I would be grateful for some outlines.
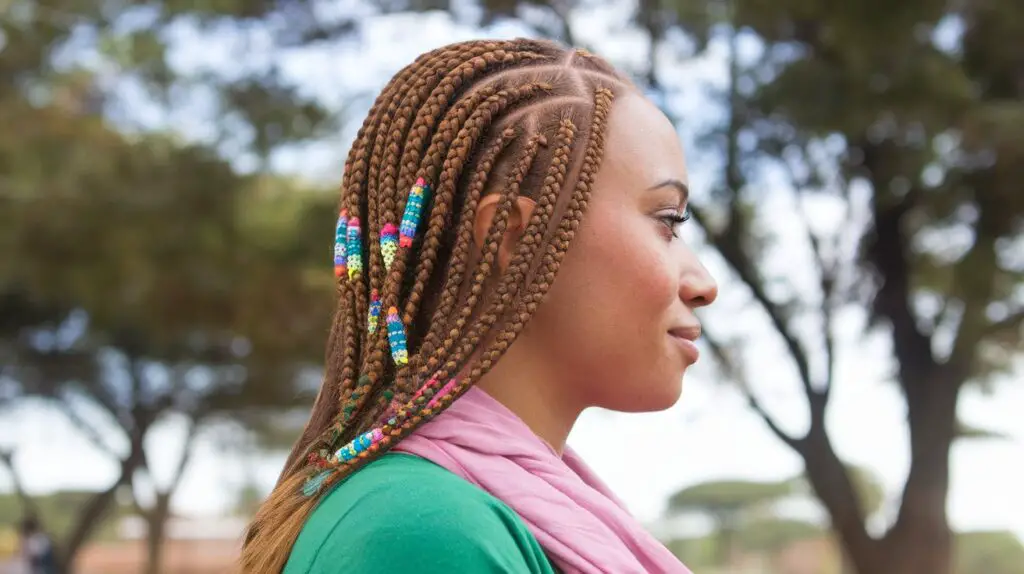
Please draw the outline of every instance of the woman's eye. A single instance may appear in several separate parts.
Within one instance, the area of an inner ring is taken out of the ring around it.
[[[691,215],[688,207],[681,212],[675,211],[660,214],[658,217],[659,221],[670,231],[673,237],[678,237],[679,227],[690,219]]]

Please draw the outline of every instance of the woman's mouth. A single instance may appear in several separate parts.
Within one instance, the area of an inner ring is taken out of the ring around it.
[[[701,333],[701,329],[699,325],[679,327],[670,329],[668,333],[674,344],[679,348],[690,364],[696,363],[699,358],[700,352],[695,342]]]

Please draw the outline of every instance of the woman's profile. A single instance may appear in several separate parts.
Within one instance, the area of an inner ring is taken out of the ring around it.
[[[632,83],[599,57],[540,40],[467,41],[427,52],[392,78],[373,105],[345,162],[334,253],[338,303],[326,353],[325,376],[309,422],[294,447],[279,482],[250,525],[241,561],[245,573],[408,573],[689,572],[683,565],[639,524],[564,442],[579,414],[590,406],[634,413],[666,409],[679,399],[684,371],[696,360],[700,327],[693,310],[715,300],[716,284],[678,234],[687,217],[687,171],[674,126]]]

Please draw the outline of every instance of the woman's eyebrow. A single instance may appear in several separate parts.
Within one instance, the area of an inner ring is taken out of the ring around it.
[[[683,181],[673,178],[669,178],[654,185],[648,188],[648,190],[655,190],[660,188],[669,187],[675,188],[680,194],[682,199],[682,203],[687,203],[689,198],[689,188]]]

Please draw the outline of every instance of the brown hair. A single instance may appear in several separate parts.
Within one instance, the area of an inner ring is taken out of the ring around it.
[[[365,272],[339,278],[339,300],[327,348],[324,381],[303,434],[296,443],[278,483],[251,523],[242,555],[243,572],[280,572],[304,523],[326,488],[370,462],[446,407],[487,372],[519,334],[547,292],[586,209],[604,147],[604,130],[613,96],[633,86],[601,58],[549,42],[519,39],[511,41],[475,41],[449,45],[423,55],[392,78],[374,103],[346,160],[340,206],[361,222]],[[414,182],[421,178],[434,189],[412,246],[401,248],[387,269],[379,245],[382,226],[397,223]],[[506,271],[499,274],[495,262],[513,203],[520,194],[537,202]],[[391,306],[399,309],[409,349],[409,364],[397,365],[390,358],[384,314]],[[480,198],[491,193],[501,194],[485,242],[474,250],[473,229]],[[371,429],[382,438],[346,462],[329,454]],[[371,293],[379,294],[382,310],[376,330],[367,328]],[[312,474],[324,481],[311,497],[302,491]],[[458,380],[438,394],[440,386],[424,382],[446,381],[458,374]]]

